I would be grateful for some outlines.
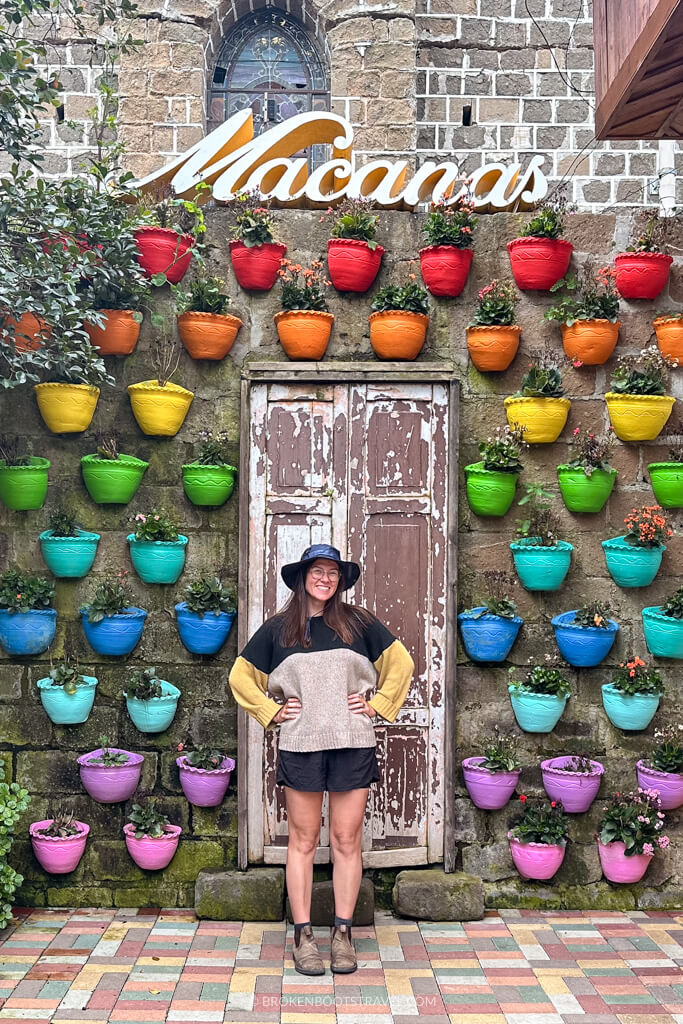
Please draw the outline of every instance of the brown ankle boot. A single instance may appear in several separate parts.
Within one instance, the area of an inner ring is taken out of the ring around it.
[[[292,950],[295,970],[304,975],[324,975],[324,965],[313,934],[312,927],[308,925],[302,929],[299,935],[299,942],[293,941]]]
[[[351,931],[347,925],[342,925],[337,927],[333,927],[331,933],[331,972],[340,974],[351,973],[357,970],[357,959],[351,936]]]

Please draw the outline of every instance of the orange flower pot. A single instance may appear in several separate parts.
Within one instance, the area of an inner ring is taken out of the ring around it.
[[[657,317],[653,322],[659,349],[665,357],[673,361],[677,361],[678,366],[683,366],[683,318]]]
[[[290,359],[297,360],[321,360],[327,348],[335,316],[329,312],[309,310],[287,310],[275,314],[274,319],[281,345]]]
[[[192,359],[221,360],[226,356],[232,347],[242,322],[239,318],[229,314],[218,314],[199,312],[187,312],[178,316],[178,329],[181,340]]]
[[[133,311],[127,310],[118,310],[105,309],[97,311],[106,319],[103,328],[87,322],[83,325],[90,339],[92,345],[104,356],[126,356],[132,353],[137,343],[140,330],[140,323],[134,319]]]
[[[587,365],[600,365],[605,363],[611,356],[617,344],[620,326],[620,322],[613,323],[606,319],[576,320],[572,325],[561,324],[563,347],[567,356],[574,361]]]
[[[17,320],[8,314],[3,322],[3,327],[14,331],[15,348],[17,352],[34,351],[41,348],[45,340],[49,339],[52,329],[33,313],[26,312]]]
[[[369,317],[370,341],[375,353],[380,359],[393,360],[414,360],[424,346],[429,319],[429,315],[398,310],[373,312]]]
[[[518,350],[521,331],[521,327],[517,325],[491,325],[489,326],[477,326],[467,328],[467,345],[471,360],[476,368],[483,372],[504,371],[510,366]]]

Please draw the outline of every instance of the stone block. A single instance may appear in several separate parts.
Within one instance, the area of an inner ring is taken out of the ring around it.
[[[322,881],[314,881],[312,886],[311,909],[310,919],[313,926],[330,926],[334,925],[335,908],[333,886],[331,879]],[[371,926],[374,922],[375,900],[373,883],[369,878],[363,877],[361,883],[358,897],[353,914],[353,923],[357,926]],[[294,922],[288,896],[286,902],[286,916],[289,923]]]
[[[494,881],[510,877],[516,873],[511,857],[507,840],[485,845],[474,845],[465,847],[462,852],[462,858],[463,870],[471,875],[478,875],[486,881]]]
[[[253,867],[244,872],[236,871],[202,870],[196,879],[195,896],[195,911],[198,917],[215,920],[250,921],[279,921],[283,919],[285,870],[278,867]]]
[[[80,908],[85,907],[111,907],[113,903],[112,889],[100,886],[66,886],[60,887],[52,886],[47,889],[47,902],[50,907]]]
[[[481,878],[461,872],[447,873],[439,868],[405,870],[398,873],[392,895],[394,909],[398,916],[438,921],[449,921],[478,920],[483,916],[484,902],[484,892]]]

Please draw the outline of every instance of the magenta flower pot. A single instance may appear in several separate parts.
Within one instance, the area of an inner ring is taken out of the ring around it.
[[[683,805],[683,774],[662,772],[646,766],[643,761],[639,760],[636,766],[638,783],[639,787],[648,790],[655,790],[659,793],[662,811],[674,810]]]
[[[462,766],[465,785],[475,806],[481,809],[492,810],[500,809],[507,804],[518,783],[520,774],[519,770],[508,772],[493,772],[480,766],[485,757],[471,757],[463,760]]]
[[[566,846],[532,843],[522,843],[512,836],[509,841],[512,858],[516,868],[523,879],[548,880],[555,874],[563,862]]]
[[[597,795],[605,768],[597,761],[590,761],[593,770],[592,774],[576,772],[566,769],[572,762],[572,756],[561,756],[541,762],[543,785],[550,799],[562,803],[565,813],[582,813],[588,810]]]
[[[654,854],[637,854],[629,857],[625,857],[625,844],[619,840],[603,845],[598,839],[598,849],[603,872],[606,879],[616,883],[633,883],[638,881],[643,877]]]
[[[87,836],[90,830],[89,824],[78,821],[74,823],[79,827],[79,832],[76,836],[62,837],[55,837],[39,835],[37,830],[49,826],[54,819],[50,818],[32,823],[29,827],[29,833],[34,853],[42,868],[50,874],[65,874],[75,870],[85,850]]]
[[[135,826],[131,823],[127,823],[123,829],[127,848],[131,857],[140,868],[147,870],[157,870],[165,868],[171,861],[177,849],[179,840],[182,830],[181,826],[171,825],[165,826],[164,835],[157,838],[145,836],[139,839],[135,839]]]
[[[231,774],[235,766],[235,761],[228,757],[224,758],[220,768],[211,770],[197,768],[187,763],[186,754],[175,759],[179,769],[180,782],[184,793],[189,802],[195,806],[206,807],[218,806],[224,799],[229,783]]]
[[[129,761],[122,765],[106,767],[100,763],[92,763],[91,759],[101,754],[103,750],[98,749],[78,757],[81,780],[88,794],[99,803],[107,804],[125,801],[133,795],[139,783],[144,759],[143,755],[129,752],[119,748],[108,748],[114,753],[126,753]]]

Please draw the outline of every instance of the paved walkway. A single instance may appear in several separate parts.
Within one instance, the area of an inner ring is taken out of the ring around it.
[[[414,1024],[418,1015],[435,1024],[683,1024],[683,914],[606,912],[570,913],[511,911],[491,912],[483,921],[463,924],[414,923],[378,913],[374,927],[353,929],[360,967],[354,975],[305,978],[294,972],[290,953],[292,930],[279,923],[198,922],[191,910],[19,910],[16,924],[0,934],[0,1021],[158,1024],[162,1022],[279,1022],[293,1024]],[[329,929],[316,929],[323,957],[329,949]]]

